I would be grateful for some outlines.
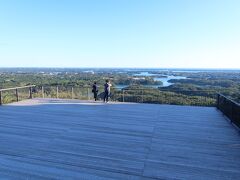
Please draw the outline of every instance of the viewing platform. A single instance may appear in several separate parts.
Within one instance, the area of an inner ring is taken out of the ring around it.
[[[240,134],[222,113],[215,107],[187,106],[118,102],[106,103],[82,100],[44,99],[36,98],[0,106],[0,179],[15,179],[140,179],[220,179],[240,179]]]

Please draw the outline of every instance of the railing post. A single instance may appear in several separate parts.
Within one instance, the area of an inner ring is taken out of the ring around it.
[[[71,91],[71,96],[73,100],[74,98],[74,90],[72,86]]]
[[[89,88],[87,88],[87,92],[88,100],[90,100],[90,95]]]
[[[57,85],[56,90],[56,94],[58,100],[59,97],[59,87]]]
[[[122,91],[122,101],[125,102],[124,92],[124,88]]]
[[[29,90],[29,99],[32,99],[32,87],[30,87]]]
[[[2,91],[0,91],[0,105],[2,105],[3,104],[2,99]]]
[[[44,86],[42,86],[42,98],[46,98],[44,96]]]
[[[234,103],[233,102],[229,103],[231,104],[231,120],[232,118],[231,122],[234,121],[235,123],[234,114]]]
[[[16,87],[16,100],[18,103],[19,99],[18,89]]]
[[[217,108],[220,109],[220,94],[218,92],[217,97]]]
[[[143,90],[141,90],[142,104],[144,102],[143,99]]]

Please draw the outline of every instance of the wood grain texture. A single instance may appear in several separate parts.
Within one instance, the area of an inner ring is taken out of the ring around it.
[[[104,104],[100,102],[96,103],[88,101],[47,99],[33,99],[0,107],[0,179],[240,179],[240,137],[238,133],[219,111],[211,107],[202,107],[121,103],[114,103]]]

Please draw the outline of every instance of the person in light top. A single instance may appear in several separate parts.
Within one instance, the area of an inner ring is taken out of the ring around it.
[[[106,80],[106,83],[104,85],[104,102],[108,103],[109,98],[110,94],[110,87],[112,86],[109,80]]]

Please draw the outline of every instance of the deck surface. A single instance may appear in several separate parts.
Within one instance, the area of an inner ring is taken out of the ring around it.
[[[107,104],[78,101],[56,100],[46,100],[36,99],[0,107],[0,179],[192,179],[240,179],[240,135],[216,108],[182,106],[121,103],[111,103]]]

